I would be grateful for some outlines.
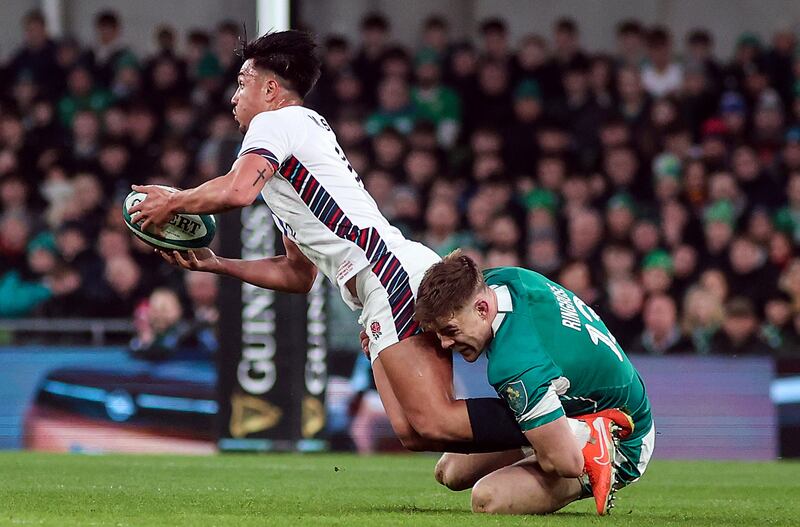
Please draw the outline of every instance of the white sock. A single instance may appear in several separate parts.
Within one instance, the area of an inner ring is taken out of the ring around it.
[[[583,421],[577,420],[578,419],[567,418],[568,423],[579,444],[581,448],[590,440],[591,432],[588,424]]]

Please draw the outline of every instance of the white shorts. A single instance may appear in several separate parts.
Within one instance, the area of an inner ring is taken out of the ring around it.
[[[418,288],[427,269],[441,259],[434,251],[419,243],[410,241],[405,245],[394,249],[376,261],[373,265],[360,271],[356,276],[357,295],[363,306],[359,322],[364,328],[370,340],[369,345],[371,362],[375,361],[382,350],[411,336],[421,333],[420,325],[414,320],[414,304]]]

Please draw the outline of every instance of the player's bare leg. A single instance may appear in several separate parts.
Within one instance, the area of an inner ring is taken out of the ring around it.
[[[536,459],[533,455],[514,464],[495,471],[479,480],[472,489],[472,511],[478,513],[509,514],[547,514],[557,511],[580,497],[582,486],[577,478],[565,478],[551,472],[545,472],[539,465]]]
[[[441,456],[434,470],[435,478],[439,483],[454,491],[459,491],[471,488],[483,477],[499,469],[516,463],[526,457],[521,448],[502,452],[469,454],[446,453]]]
[[[373,371],[377,373],[376,382],[383,401],[385,392],[390,405],[386,412],[402,413],[405,420],[419,436],[439,445],[432,445],[434,450],[445,451],[448,442],[468,442],[473,438],[465,400],[455,400],[453,389],[452,355],[439,347],[437,341],[429,335],[421,334],[406,339],[383,349],[373,364]],[[393,426],[397,423],[402,427],[401,419],[396,415],[389,415]],[[391,389],[391,397],[383,382],[378,384],[378,377],[384,377]],[[385,389],[381,392],[382,383]]]
[[[387,378],[382,365],[378,359],[372,365],[373,377],[385,411],[395,434],[405,447],[410,450],[417,451],[425,450],[429,446],[433,447],[432,442],[427,441],[422,438],[411,425],[406,417],[402,407],[398,401]]]

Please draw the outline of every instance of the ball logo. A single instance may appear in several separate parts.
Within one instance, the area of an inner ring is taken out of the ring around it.
[[[381,326],[379,322],[377,321],[373,321],[370,325],[370,330],[373,337],[373,339],[378,340],[381,335]]]
[[[193,220],[182,215],[175,215],[169,223],[171,225],[175,226],[184,232],[188,234],[193,236],[197,234],[198,229],[201,225],[200,223]]]

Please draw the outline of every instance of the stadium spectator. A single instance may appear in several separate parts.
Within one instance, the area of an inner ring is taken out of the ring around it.
[[[11,58],[6,66],[6,72],[11,82],[18,82],[22,80],[29,80],[46,95],[50,97],[56,96],[58,92],[54,88],[53,80],[59,77],[59,67],[56,57],[56,44],[50,37],[43,13],[36,9],[27,13],[23,18],[24,42]]]
[[[136,306],[145,296],[149,289],[145,281],[142,271],[133,258],[123,255],[115,255],[104,262],[102,280],[98,288],[98,298],[92,299],[91,314],[95,316],[101,316],[119,318],[124,318],[129,316],[133,313]]]
[[[613,80],[614,68],[614,62],[611,56],[604,54],[597,54],[591,57],[589,67],[589,83],[591,94],[595,103],[602,111],[604,119],[609,112],[613,110],[616,98],[616,91]]]
[[[624,243],[612,243],[607,244],[603,249],[601,254],[602,266],[602,273],[606,283],[610,285],[615,279],[627,279],[634,276],[636,260],[634,252],[630,246]]]
[[[215,326],[219,318],[219,310],[217,305],[219,286],[219,276],[211,273],[184,273],[184,285],[191,310],[191,314],[195,324],[199,327],[204,325],[211,328]]]
[[[676,298],[682,298],[686,291],[697,282],[699,273],[698,264],[698,253],[694,246],[685,243],[675,247],[670,254],[673,264],[673,284],[671,290]]]
[[[553,60],[559,72],[562,79],[567,71],[572,70],[586,70],[590,64],[587,56],[581,48],[579,27],[574,19],[567,17],[557,19],[553,27],[553,40],[554,44],[553,55]]]
[[[635,206],[632,199],[628,194],[622,193],[614,195],[607,203],[605,220],[607,227],[607,242],[625,243],[630,239],[632,227],[635,221]]]
[[[495,61],[505,67],[511,55],[509,47],[508,30],[505,21],[499,18],[491,18],[483,21],[480,26],[480,31],[482,42],[482,58],[487,61]]]
[[[729,291],[729,285],[725,274],[719,268],[708,268],[701,274],[698,284],[712,294],[718,302],[723,303],[728,299]]]
[[[618,24],[616,30],[616,45],[617,49],[616,58],[617,63],[622,66],[631,66],[635,68],[641,67],[646,62],[645,35],[645,30],[641,23],[635,19],[626,19]]]
[[[779,288],[790,295],[792,299],[792,304],[796,312],[800,306],[800,259],[794,258],[788,262],[779,278]]]
[[[702,256],[703,266],[723,268],[726,264],[726,258],[727,250],[734,234],[735,211],[730,201],[722,200],[709,205],[704,214],[705,225],[704,229],[705,239]]]
[[[763,322],[759,330],[760,338],[778,355],[790,354],[792,351],[792,345],[797,343],[792,342],[792,317],[793,309],[791,296],[784,292],[780,291],[775,291],[767,299],[764,308]]]
[[[386,128],[391,127],[403,134],[408,134],[412,131],[417,115],[411,100],[409,88],[405,80],[399,77],[389,77],[382,80],[378,87],[378,109],[367,118],[365,125],[365,129],[368,135],[374,136]]]
[[[762,44],[758,36],[750,32],[746,32],[741,34],[737,40],[733,59],[726,69],[725,76],[725,83],[733,89],[744,90],[745,86],[745,82],[746,72],[757,70],[761,59]]]
[[[546,40],[538,35],[531,34],[523,37],[516,55],[514,69],[516,85],[518,86],[527,81],[534,83],[541,89],[542,99],[552,100],[557,98],[562,93],[561,81],[558,69],[555,64],[549,60],[549,52]]]
[[[186,64],[186,72],[189,82],[194,84],[190,97],[192,102],[202,106],[208,105],[210,95],[219,85],[222,80],[218,78],[221,73],[221,68],[211,48],[211,38],[208,32],[200,30],[191,30],[187,37],[186,53],[184,57]]]
[[[608,285],[608,301],[601,309],[602,313],[601,317],[611,333],[625,350],[633,349],[636,344],[644,328],[642,317],[642,310],[644,303],[644,290],[636,280],[628,277],[618,277],[611,280]]]
[[[681,324],[683,332],[691,341],[695,351],[699,354],[709,354],[711,339],[719,329],[724,319],[723,304],[713,293],[701,286],[695,285],[688,290],[683,298],[683,315]]]
[[[683,335],[677,319],[677,310],[674,300],[666,294],[656,293],[645,301],[643,313],[644,329],[632,352],[658,355],[684,353],[689,353],[693,351],[691,342]]]
[[[589,265],[585,261],[579,260],[567,264],[561,268],[557,281],[565,287],[573,292],[589,306],[595,306],[600,304],[602,292],[595,286]]]
[[[729,251],[729,282],[731,287],[737,294],[745,297],[752,301],[757,311],[762,310],[767,297],[776,290],[778,278],[778,271],[767,264],[766,250],[746,236],[738,236],[732,241]]]
[[[665,294],[670,292],[672,285],[674,268],[671,256],[667,252],[662,249],[654,249],[646,254],[642,262],[641,271],[641,280],[644,290],[647,295],[660,294]]]
[[[800,242],[800,172],[794,172],[790,174],[786,188],[786,204],[778,210],[775,216],[775,224],[777,229],[789,235],[795,243]]]
[[[772,87],[776,90],[784,104],[789,104],[793,96],[792,91],[794,80],[792,72],[797,41],[794,33],[787,29],[780,29],[772,35],[772,45],[766,52],[764,56],[764,67]]]
[[[560,253],[558,243],[554,235],[549,233],[539,233],[529,241],[527,249],[527,258],[525,266],[540,273],[554,280],[561,267],[563,262]]]
[[[800,351],[800,314],[795,309],[790,330],[778,352],[780,356],[794,358],[798,357],[798,351]]]
[[[363,84],[365,99],[369,105],[373,105],[377,100],[377,90],[381,77],[381,65],[386,48],[390,39],[391,27],[387,18],[379,13],[375,12],[366,14],[361,20],[360,25],[361,45],[353,61],[353,67],[357,76]]]
[[[237,54],[239,43],[241,24],[233,20],[224,20],[217,25],[213,41],[212,52],[220,70],[216,88],[210,94],[212,104],[215,110],[229,109],[231,96],[235,90],[235,84],[229,80],[236,78],[240,65],[240,60]]]
[[[714,95],[718,95],[723,88],[723,71],[722,67],[716,59],[714,55],[714,39],[711,33],[707,30],[703,28],[698,28],[689,32],[686,37],[686,41],[687,61],[696,66],[699,66],[704,74],[710,94]]]
[[[336,99],[334,87],[340,76],[349,68],[352,57],[349,43],[343,35],[329,35],[324,42],[324,50],[322,56],[322,65],[320,78],[306,100],[308,105],[319,110],[321,114],[333,119]]]
[[[559,121],[568,123],[568,129],[572,139],[572,146],[579,155],[577,162],[579,167],[585,169],[591,167],[598,157],[597,146],[597,134],[602,120],[603,110],[597,103],[590,90],[588,74],[588,65],[583,60],[571,59],[562,67],[561,79],[563,88],[563,98],[556,109],[550,110]]]
[[[156,289],[150,295],[147,301],[137,308],[135,324],[138,333],[131,341],[129,346],[132,355],[140,359],[157,362],[168,360],[211,360],[218,349],[216,338],[211,330],[203,326],[196,326],[183,318],[183,312],[178,295],[170,289]]]
[[[770,355],[770,347],[760,339],[757,315],[753,303],[747,298],[738,296],[733,298],[725,304],[724,317],[720,331],[715,334],[710,343],[710,353],[721,355],[737,356],[756,355]]]
[[[466,235],[458,230],[459,222],[458,211],[454,203],[440,199],[429,203],[425,216],[427,228],[420,241],[442,256],[443,256],[460,247],[469,244],[469,240]]]
[[[650,95],[656,98],[677,93],[683,85],[684,72],[680,64],[673,60],[672,38],[668,30],[660,25],[650,29],[647,36],[647,49],[649,61],[642,69],[642,84]]]
[[[424,51],[431,51],[435,53],[440,61],[444,61],[451,51],[450,31],[450,27],[446,18],[439,14],[434,14],[425,19],[422,29],[420,53]]]
[[[446,148],[450,148],[454,145],[459,133],[461,118],[461,102],[456,92],[440,83],[441,75],[440,59],[437,53],[429,50],[418,53],[415,62],[415,70],[416,85],[412,88],[411,97],[418,119],[429,121],[436,126],[438,143]]]
[[[600,246],[603,236],[603,225],[602,218],[594,209],[587,209],[577,212],[573,217],[569,219],[568,230],[569,247],[566,253],[567,258],[578,260],[582,260],[590,263],[593,269],[597,269],[600,259]]]

